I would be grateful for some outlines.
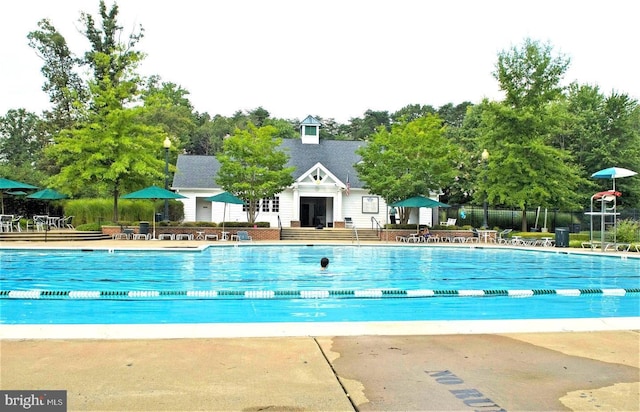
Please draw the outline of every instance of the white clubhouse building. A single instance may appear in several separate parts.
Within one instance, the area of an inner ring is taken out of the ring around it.
[[[388,208],[384,199],[363,189],[354,166],[360,159],[355,150],[367,143],[362,141],[319,140],[320,122],[310,115],[300,124],[300,139],[283,139],[281,147],[289,157],[287,165],[296,167],[293,173],[294,183],[273,198],[261,200],[257,222],[269,222],[271,227],[318,227],[345,227],[345,218],[350,218],[355,226],[361,228],[371,228],[388,223]],[[184,222],[222,222],[224,212],[224,221],[247,222],[247,217],[242,205],[228,204],[225,212],[223,203],[210,202],[203,199],[223,192],[214,179],[221,165],[214,156],[179,155],[177,162],[172,188],[187,198],[181,200],[184,204]],[[433,211],[424,209],[414,209],[410,221],[416,222],[419,217],[421,224],[431,225]]]

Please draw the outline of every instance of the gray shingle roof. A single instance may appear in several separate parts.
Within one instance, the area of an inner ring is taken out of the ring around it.
[[[361,188],[362,184],[353,166],[361,159],[355,152],[357,148],[366,144],[366,142],[358,141],[320,140],[320,144],[302,144],[301,139],[283,139],[281,147],[289,156],[288,166],[293,166],[297,169],[292,173],[295,180],[319,162],[344,183],[349,176],[349,181],[352,188]],[[220,167],[218,160],[213,156],[179,155],[174,176],[172,187],[179,189],[191,188],[195,189],[218,188],[219,186],[215,181],[215,176]]]

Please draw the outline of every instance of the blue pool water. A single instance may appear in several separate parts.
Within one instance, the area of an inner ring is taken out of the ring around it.
[[[640,316],[640,259],[549,252],[483,248],[312,246],[247,246],[237,247],[214,247],[201,251],[140,251],[0,250],[0,324],[96,324],[262,322],[437,320],[535,319]],[[329,271],[321,271],[319,265],[322,255],[331,259]]]

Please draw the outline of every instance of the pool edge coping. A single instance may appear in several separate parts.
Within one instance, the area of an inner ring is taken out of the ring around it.
[[[527,319],[491,320],[401,321],[353,322],[325,322],[239,323],[148,324],[74,324],[56,325],[44,324],[14,325],[0,324],[0,340],[79,339],[98,339],[103,340],[126,339],[187,339],[210,338],[251,338],[274,337],[391,335],[399,336],[422,335],[491,334],[516,333],[588,332],[609,331],[640,330],[640,317],[606,318]]]

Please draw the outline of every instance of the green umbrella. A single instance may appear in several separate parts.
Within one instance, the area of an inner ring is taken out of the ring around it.
[[[451,206],[422,196],[416,196],[404,200],[393,203],[389,206],[396,207],[414,207],[418,208],[422,207],[429,208],[441,207],[446,208]],[[418,230],[419,228],[419,221],[418,223]]]
[[[59,200],[68,198],[68,196],[57,191],[53,189],[48,188],[41,190],[29,195],[26,197],[30,199],[47,200]]]
[[[228,203],[233,204],[244,204],[245,202],[241,199],[229,192],[224,192],[217,195],[212,196],[204,199],[206,201],[217,202],[224,203],[223,215],[223,219],[222,223],[223,223],[222,231],[225,232],[225,227],[226,207]],[[224,238],[223,236],[223,240],[227,240]]]
[[[3,196],[5,190],[10,191],[16,189],[37,189],[37,187],[29,184],[11,180],[3,178],[0,178],[0,199],[2,214],[4,214],[4,207]]]
[[[57,191],[53,189],[47,188],[26,196],[30,199],[43,200],[59,200],[68,198],[68,196]],[[47,201],[47,215],[49,212],[49,204]]]
[[[187,198],[187,197],[171,191],[155,186],[152,186],[121,196],[122,199],[150,199],[154,200],[161,199],[174,199]],[[153,225],[153,239],[157,238],[156,237],[155,228],[155,218],[152,219]]]

